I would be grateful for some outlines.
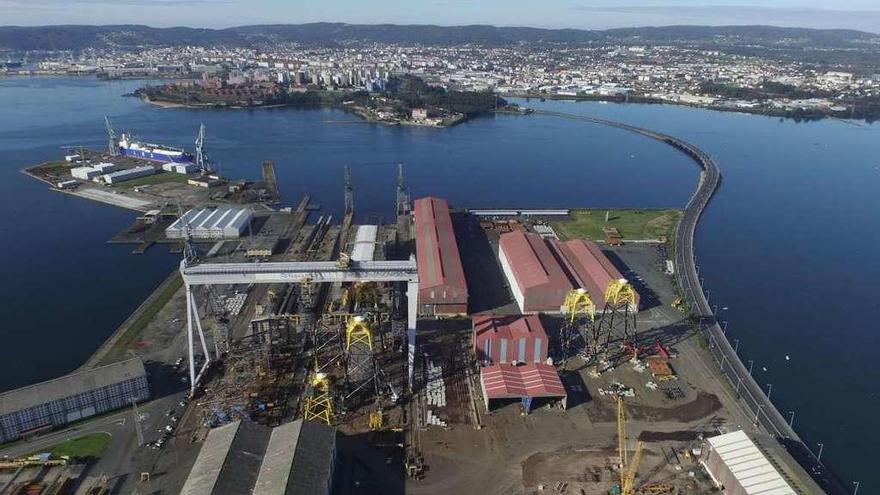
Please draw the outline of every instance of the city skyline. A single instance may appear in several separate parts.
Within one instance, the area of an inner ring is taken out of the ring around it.
[[[502,1],[434,0],[415,4],[394,0],[364,7],[352,0],[342,0],[329,4],[294,5],[278,0],[256,0],[249,2],[237,0],[35,0],[0,0],[4,15],[0,25],[19,25],[26,26],[64,24],[144,24],[157,27],[185,26],[209,28],[222,28],[253,24],[292,24],[316,22],[342,22],[356,24],[406,24],[523,26],[546,28],[603,29],[628,27],[672,25],[747,25],[754,24],[825,29],[844,28],[879,33],[880,11],[875,2],[867,0],[846,0],[837,3],[834,8],[824,8],[821,2],[798,0],[782,0],[767,8],[757,2],[730,0],[709,1],[671,0],[625,0],[613,3],[564,0],[549,0],[540,4],[518,0]]]

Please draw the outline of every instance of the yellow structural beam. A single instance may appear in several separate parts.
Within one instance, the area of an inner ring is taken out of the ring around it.
[[[606,303],[616,307],[617,307],[627,304],[634,307],[636,303],[636,293],[631,284],[625,279],[618,279],[610,281],[606,289],[604,294]]]
[[[587,315],[592,322],[595,318],[595,314],[596,310],[595,305],[587,291],[582,288],[571,290],[566,296],[563,307],[565,312],[569,315],[570,323],[574,323],[578,315]]]
[[[368,322],[361,316],[355,316],[349,320],[346,330],[346,351],[349,351],[352,345],[358,343],[367,345],[372,352],[373,346],[373,332]]]
[[[330,386],[329,377],[324,373],[317,372],[313,377],[311,381],[312,389],[312,394],[306,400],[304,410],[304,420],[309,421],[319,421],[328,425],[332,424],[333,407],[332,398],[330,392]]]

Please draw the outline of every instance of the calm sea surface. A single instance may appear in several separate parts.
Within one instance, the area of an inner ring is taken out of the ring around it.
[[[132,131],[143,139],[191,148],[199,122],[207,124],[209,153],[225,176],[258,179],[262,159],[274,160],[285,203],[294,206],[305,191],[330,214],[342,211],[342,167],[352,166],[359,221],[376,221],[393,217],[396,164],[403,161],[412,195],[436,194],[461,207],[602,207],[607,206],[682,207],[697,183],[697,169],[689,159],[660,143],[619,130],[546,116],[505,116],[481,118],[450,129],[392,128],[361,123],[340,111],[276,109],[224,111],[155,108],[123,95],[141,85],[137,82],[102,83],[82,78],[0,78],[0,312],[0,391],[53,377],[76,368],[175,266],[178,258],[159,247],[142,256],[129,255],[131,247],[106,244],[107,238],[130,223],[134,213],[49,191],[45,185],[18,173],[26,165],[59,157],[66,145],[104,146],[103,115],[111,115],[118,129]],[[723,183],[698,230],[696,250],[701,273],[745,359],[754,360],[759,383],[772,385],[772,398],[783,414],[795,410],[795,427],[809,443],[825,443],[824,458],[846,479],[862,481],[863,494],[880,490],[880,479],[868,455],[880,440],[875,420],[880,405],[877,357],[880,310],[876,289],[880,269],[880,126],[834,121],[799,123],[771,118],[667,106],[530,101],[526,105],[614,119],[683,137],[711,153],[722,167]]]

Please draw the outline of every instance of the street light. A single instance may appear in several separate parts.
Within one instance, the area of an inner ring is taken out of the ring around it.
[[[727,328],[728,324],[729,323],[725,320],[726,321],[722,321],[722,329],[724,334],[726,335]]]
[[[792,410],[793,411],[789,411],[790,416],[789,425],[792,429],[793,427],[793,422],[795,414],[796,413]]]
[[[738,339],[734,339],[734,349],[735,353],[738,353],[738,349],[739,341]]]
[[[762,411],[763,407],[764,407],[763,404],[759,404],[757,409],[756,412],[754,423],[756,427],[758,426],[759,422],[759,416]]]
[[[772,392],[772,384],[770,383],[767,384],[768,388],[768,391],[767,396],[769,402]]]
[[[749,364],[749,369],[748,367],[749,375],[752,375],[753,366],[754,362],[753,360],[748,360]]]
[[[860,486],[860,482],[859,481],[855,481],[854,483],[855,487],[854,490],[853,495],[857,495]]]
[[[824,444],[822,443],[818,443],[819,448],[819,452],[817,457],[817,461],[821,462],[821,457],[823,452],[824,446]]]

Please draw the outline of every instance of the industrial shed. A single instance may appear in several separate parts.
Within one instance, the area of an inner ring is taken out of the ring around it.
[[[569,276],[575,287],[583,288],[587,290],[598,311],[602,311],[605,304],[604,293],[610,282],[623,278],[622,274],[594,243],[578,239],[564,242],[552,239],[547,241],[557,256],[563,268]],[[637,293],[635,307],[628,308],[633,312],[638,311],[639,297]]]
[[[546,363],[548,356],[548,337],[545,329],[538,315],[528,315],[524,316],[473,316],[473,339],[474,351],[477,361],[483,366],[497,364],[517,362],[522,363]]]
[[[539,312],[559,312],[569,291],[575,288],[583,288],[587,290],[598,311],[602,311],[605,305],[604,292],[611,281],[623,278],[620,272],[595,244],[582,240],[561,241],[545,238],[537,234],[515,231],[501,235],[500,239],[499,258],[501,265],[521,312],[527,314]],[[636,294],[636,304],[629,309],[633,312],[638,311],[638,294]]]
[[[271,428],[247,421],[236,421],[210,431],[180,493],[184,495],[241,495],[257,493],[264,495],[312,494],[323,495],[332,493],[336,458],[336,430],[325,425],[298,420],[275,428]]]
[[[0,394],[0,442],[7,442],[120,408],[130,406],[133,401],[142,401],[148,399],[150,395],[146,372],[140,357],[127,360],[96,368],[74,373],[52,380],[17,389]]]
[[[165,230],[166,238],[173,239],[180,239],[184,237],[188,226],[192,239],[219,239],[240,238],[244,232],[249,231],[249,225],[254,216],[253,209],[242,207],[224,207],[214,209],[206,208],[189,210]]]
[[[752,439],[743,430],[704,439],[700,461],[714,482],[725,495],[796,495],[797,493],[790,485]]]
[[[528,314],[540,312],[559,312],[566,296],[574,287],[545,240],[538,235],[525,233],[520,231],[514,231],[501,235],[499,243],[499,259],[503,270],[521,312]]]
[[[458,315],[467,313],[468,289],[447,203],[444,199],[427,197],[415,200],[414,205],[416,248],[419,279],[419,313],[425,315]]]
[[[481,368],[481,383],[482,391],[487,410],[491,410],[494,403],[500,400],[520,399],[524,408],[527,413],[532,409],[534,399],[548,398],[557,400],[565,409],[567,398],[567,393],[554,367],[547,364],[528,364],[515,366],[508,364],[497,364]]]

